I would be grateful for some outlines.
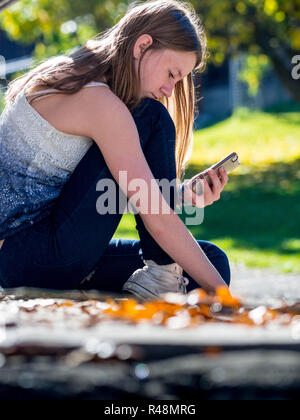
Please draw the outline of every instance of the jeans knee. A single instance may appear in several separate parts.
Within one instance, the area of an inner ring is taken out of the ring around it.
[[[229,286],[231,281],[231,273],[229,260],[227,255],[223,249],[216,245],[210,242],[202,241],[198,241],[198,243],[201,247],[210,261],[214,266],[217,270],[223,279],[225,283]]]
[[[223,266],[222,275],[224,282],[228,285],[226,286],[230,286],[231,280],[231,275],[230,264],[229,259],[226,253],[220,247],[220,255],[223,260]]]
[[[151,105],[153,110],[154,122],[154,124],[158,124],[163,127],[164,131],[169,134],[168,135],[168,140],[171,136],[171,138],[175,139],[176,135],[176,130],[174,122],[167,108],[160,102],[156,100],[150,99],[152,101]]]
[[[143,126],[149,124],[152,130],[164,130],[165,136],[168,140],[173,139],[175,142],[176,134],[176,130],[174,122],[167,108],[160,102],[154,99],[150,98],[144,98],[139,105],[139,106],[132,111],[132,115],[136,121],[143,121]]]

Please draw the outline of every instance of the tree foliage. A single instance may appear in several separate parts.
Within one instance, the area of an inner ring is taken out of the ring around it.
[[[208,43],[211,56],[210,60],[216,64],[221,64],[228,55],[233,56],[240,52],[249,53],[250,57],[241,77],[248,82],[254,93],[265,70],[271,63],[285,87],[289,90],[294,99],[300,102],[300,92],[299,81],[292,79],[292,57],[300,53],[300,0],[190,0],[197,12],[201,16],[208,35]],[[36,42],[35,54],[38,59],[67,51],[83,43],[90,37],[113,25],[125,12],[130,0],[21,0],[0,14],[0,25],[9,35],[13,39],[26,43]]]
[[[292,78],[292,57],[300,53],[300,0],[190,0],[201,17],[209,35],[209,48],[211,52],[212,61],[219,65],[227,55],[233,56],[241,52],[247,52],[250,56],[247,67],[244,71],[244,78],[249,82],[250,86],[254,91],[266,68],[268,68],[267,59],[272,64],[281,81],[296,101],[300,102],[300,83]]]
[[[28,44],[35,43],[35,55],[38,59],[66,52],[82,44],[89,38],[104,30],[114,24],[125,12],[129,2],[121,2],[118,0],[86,0],[21,0],[10,8],[1,13],[0,18],[0,26],[8,35],[11,39]]]

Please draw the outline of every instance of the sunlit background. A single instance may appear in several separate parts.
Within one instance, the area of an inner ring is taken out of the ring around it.
[[[198,226],[188,226],[195,238],[213,241],[226,251],[231,261],[244,263],[254,267],[271,267],[282,272],[300,272],[300,65],[300,0],[195,0],[191,2],[202,19],[208,35],[210,58],[206,71],[194,81],[198,86],[198,112],[195,121],[195,131],[193,155],[186,171],[187,179],[234,151],[240,155],[241,167],[230,176],[230,181],[218,202],[206,209],[204,223]],[[69,53],[97,33],[113,25],[126,11],[129,1],[107,0],[20,0],[0,13],[0,79],[1,83],[0,110],[4,108],[3,95],[7,81],[21,74],[41,59],[63,53]],[[138,238],[133,214],[126,214],[123,218],[114,237]],[[185,221],[185,213],[180,216]]]

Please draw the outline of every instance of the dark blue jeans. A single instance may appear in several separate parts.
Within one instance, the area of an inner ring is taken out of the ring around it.
[[[100,195],[96,188],[98,181],[105,179],[111,179],[116,185],[116,210],[125,200],[119,201],[119,195],[128,200],[112,176],[98,146],[94,143],[79,163],[53,207],[52,213],[41,221],[30,227],[6,239],[0,253],[0,285],[5,288],[26,286],[53,289],[96,289],[104,291],[121,292],[122,286],[135,270],[144,266],[143,259],[150,259],[160,264],[170,264],[174,262],[170,257],[155,241],[146,229],[140,216],[136,213],[135,218],[140,240],[130,240],[112,239],[124,212],[99,214],[96,209],[96,202]],[[176,178],[175,157],[175,129],[174,124],[166,108],[160,102],[150,99],[145,99],[132,112],[139,134],[142,149],[155,179],[167,178],[170,182]],[[230,271],[228,259],[225,253],[214,244],[200,240],[197,242],[228,285],[230,281]],[[185,273],[183,274],[190,279],[189,290],[199,286]],[[168,204],[174,209],[174,194],[170,194]],[[89,275],[90,281],[82,281]]]

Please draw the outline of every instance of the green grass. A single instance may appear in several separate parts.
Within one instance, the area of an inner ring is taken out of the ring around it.
[[[205,209],[204,222],[198,226],[187,226],[196,239],[211,240],[226,251],[231,261],[242,262],[251,267],[267,267],[283,272],[300,272],[300,112],[250,112],[242,109],[232,117],[211,127],[195,132],[194,150],[191,162],[186,171],[186,178],[190,178],[195,174],[233,151],[239,154],[242,164],[230,177],[230,181],[223,192],[220,200]],[[133,214],[126,214],[122,219],[114,238],[128,238],[139,239],[135,228],[135,220]],[[179,215],[186,222],[186,213]]]
[[[232,117],[220,123],[208,128],[199,131],[195,133],[192,163],[204,164],[216,161],[232,151],[237,151],[243,164],[242,170],[254,165],[267,165],[273,162],[290,162],[300,156],[300,112],[281,113],[251,112],[247,110],[241,109]]]

